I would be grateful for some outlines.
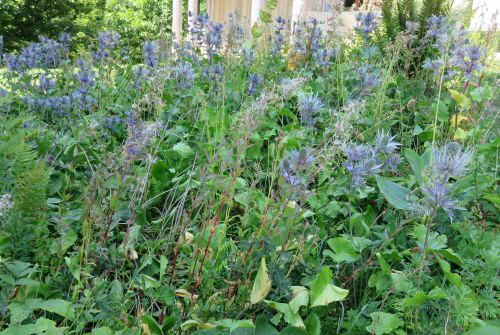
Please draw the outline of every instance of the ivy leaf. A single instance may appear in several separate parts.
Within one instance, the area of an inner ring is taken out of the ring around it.
[[[310,307],[325,306],[332,302],[344,300],[348,294],[349,291],[336,286],[329,283],[332,278],[332,273],[329,267],[324,266],[314,281],[310,285],[311,290],[310,295]]]
[[[253,285],[250,297],[251,304],[256,304],[266,298],[270,291],[272,286],[271,280],[268,274],[266,263],[264,258],[262,256],[260,266]]]
[[[326,255],[332,258],[335,262],[339,263],[344,262],[352,262],[358,259],[359,255],[352,241],[346,238],[342,237],[338,237],[327,240],[327,242],[330,247],[335,253],[325,252]]]
[[[380,190],[384,196],[387,201],[393,206],[398,209],[408,210],[411,209],[411,204],[408,200],[410,193],[410,189],[390,181],[380,176],[376,176],[377,183]]]
[[[370,314],[372,321],[371,325],[366,328],[370,333],[374,333],[377,335],[389,334],[395,330],[403,325],[403,321],[402,321],[394,314],[387,313],[383,312],[374,312]]]

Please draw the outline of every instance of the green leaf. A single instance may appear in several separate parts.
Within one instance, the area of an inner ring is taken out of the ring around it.
[[[163,255],[161,255],[160,258],[160,281],[161,281],[164,275],[168,265],[168,259]]]
[[[422,172],[424,167],[424,163],[422,159],[416,152],[409,148],[408,147],[405,151],[405,157],[408,161],[409,162],[412,169],[414,175],[418,183],[418,184],[422,185]]]
[[[396,208],[399,209],[407,210],[411,209],[411,204],[408,199],[411,191],[407,188],[395,183],[388,180],[380,176],[376,176],[377,183],[380,190],[384,196],[387,201]]]
[[[251,320],[238,320],[228,319],[224,319],[218,322],[217,322],[219,326],[229,329],[230,333],[234,332],[236,329],[243,328],[256,328]]]
[[[54,335],[63,335],[67,327],[56,327],[56,323],[54,321],[43,318],[38,318],[35,324],[13,325],[6,329],[0,332],[0,335],[31,335],[35,334]]]
[[[301,306],[307,306],[309,303],[309,290],[306,288],[302,286],[291,286],[292,291],[293,291],[292,295],[292,299],[290,300],[289,304],[293,312],[297,313],[299,310]]]
[[[427,295],[422,291],[417,291],[413,297],[407,298],[404,299],[404,306],[407,307],[417,307],[423,304],[427,299]]]
[[[374,312],[370,314],[372,321],[371,325],[366,328],[368,332],[374,333],[377,335],[389,334],[395,330],[403,325],[403,321],[398,318],[395,314],[393,314],[382,312]]]
[[[52,240],[52,244],[50,250],[50,254],[57,254],[62,256],[77,240],[78,236],[76,232],[72,229],[67,232],[58,238],[56,238]]]
[[[70,302],[60,299],[52,299],[38,302],[32,304],[32,309],[42,309],[49,312],[57,314],[72,321],[75,317],[75,311]]]
[[[272,301],[265,300],[266,303],[271,307],[275,309],[283,315],[285,322],[293,326],[301,328],[305,328],[304,322],[298,313],[293,312],[289,304],[287,303],[280,303]]]
[[[113,331],[108,327],[100,327],[92,330],[91,335],[113,335]]]
[[[194,153],[192,149],[188,144],[184,142],[181,142],[174,145],[172,150],[175,152],[176,152],[181,155],[182,158],[187,158],[193,155]]]
[[[152,332],[157,335],[162,335],[163,333],[159,324],[158,323],[152,316],[148,315],[144,315],[140,317],[140,320],[146,325],[147,325]]]
[[[307,332],[302,329],[296,327],[290,326],[288,326],[279,333],[281,335],[308,335]]]
[[[266,298],[270,291],[272,286],[271,280],[268,274],[265,260],[262,256],[260,266],[253,285],[250,297],[251,304],[256,304]]]
[[[500,334],[500,329],[499,327],[491,326],[480,326],[482,327],[474,328],[464,333],[463,335],[496,335]]]
[[[161,327],[164,334],[168,334],[168,331],[172,329],[175,326],[176,320],[175,316],[169,316],[164,319]]]
[[[257,24],[254,24],[254,25],[251,30],[252,37],[256,39],[262,36],[264,32],[262,28]]]
[[[345,262],[352,262],[356,260],[360,257],[358,254],[356,249],[354,245],[349,239],[342,237],[338,237],[327,240],[327,242],[330,247],[335,253],[333,254],[329,253],[325,253],[327,256],[331,257],[334,261],[338,263]]]
[[[310,285],[311,290],[310,293],[310,307],[325,306],[332,302],[344,300],[348,294],[349,291],[330,284],[330,280],[332,279],[332,273],[329,267],[324,266],[318,275],[315,279]]]
[[[427,247],[428,250],[439,250],[445,248],[447,244],[447,239],[446,235],[440,235],[435,232],[429,232],[428,236]],[[417,245],[420,249],[424,248],[426,236],[426,232],[427,228],[421,224],[419,224],[414,227],[413,235],[417,240]]]
[[[256,319],[256,325],[255,334],[264,335],[278,335],[278,331],[271,325],[263,315],[259,315]]]
[[[272,21],[272,16],[268,11],[264,10],[260,10],[259,17],[262,22],[267,23],[271,23]]]
[[[311,313],[307,318],[304,323],[305,323],[306,329],[308,335],[321,335],[321,323],[319,318],[316,313]]]

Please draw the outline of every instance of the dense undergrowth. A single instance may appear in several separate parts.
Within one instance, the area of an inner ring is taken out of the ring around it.
[[[405,29],[387,39],[372,13],[360,15],[355,35],[322,34],[314,21],[295,26],[293,34],[284,20],[258,26],[246,37],[235,19],[226,26],[211,23],[206,15],[192,19],[190,34],[182,45],[172,45],[167,38],[144,42],[144,63],[132,65],[118,32],[101,32],[92,51],[73,56],[70,36],[63,34],[59,40],[41,39],[16,54],[4,54],[0,72],[0,322],[1,334],[385,334],[493,334],[498,332],[499,205],[498,180],[498,66],[488,59],[492,34],[475,40],[451,18],[430,16],[423,27],[409,20]]]

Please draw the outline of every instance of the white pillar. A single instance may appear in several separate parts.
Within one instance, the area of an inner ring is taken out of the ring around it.
[[[260,12],[263,6],[263,1],[261,0],[252,0],[251,3],[251,26],[252,26],[258,21]]]
[[[304,14],[305,6],[305,1],[303,0],[293,0],[292,5],[292,26],[294,21],[295,22],[300,21],[300,20]]]
[[[191,12],[193,16],[199,15],[198,14],[199,10],[198,5],[198,0],[189,0],[188,5],[188,13]]]
[[[179,43],[181,42],[182,38],[182,0],[173,0],[172,13],[172,31],[175,37],[175,41]]]

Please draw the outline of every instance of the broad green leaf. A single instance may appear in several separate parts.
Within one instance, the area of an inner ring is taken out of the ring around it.
[[[263,315],[259,315],[256,319],[256,325],[255,334],[264,335],[278,335],[278,331],[271,325]]]
[[[299,310],[301,306],[307,306],[309,303],[309,291],[306,287],[300,286],[291,286],[292,291],[293,291],[292,295],[292,299],[290,300],[289,304],[293,312],[297,313]]]
[[[254,25],[251,30],[252,37],[256,39],[262,36],[264,32],[262,28],[258,24],[254,24]]]
[[[271,13],[270,13],[265,10],[260,10],[259,17],[262,22],[266,23],[270,23],[272,22],[272,18]]]
[[[404,301],[404,306],[407,307],[417,307],[422,305],[427,299],[427,295],[422,291],[417,291],[413,297],[405,298]]]
[[[147,325],[150,331],[151,331],[156,335],[162,335],[163,333],[159,324],[158,323],[152,316],[148,315],[144,315],[140,317],[140,318],[143,324]]]
[[[43,318],[38,318],[35,324],[13,325],[6,329],[0,332],[0,335],[32,335],[36,334],[53,335],[63,335],[68,327],[56,327],[56,323],[54,321]]]
[[[275,309],[282,314],[285,321],[286,322],[291,325],[297,327],[301,328],[305,328],[304,322],[298,313],[293,312],[289,304],[287,303],[280,303],[272,301],[265,300],[266,303],[270,306]]]
[[[260,266],[253,285],[250,297],[251,304],[256,304],[266,298],[270,291],[272,286],[271,280],[268,274],[265,260],[262,256]]]
[[[304,330],[303,329],[291,326],[289,326],[285,328],[278,334],[283,335],[308,335],[308,333]]]
[[[413,150],[409,148],[408,147],[405,151],[405,157],[408,161],[409,162],[412,169],[414,175],[418,183],[418,184],[422,185],[422,171],[424,167],[424,164],[422,158]]]
[[[382,312],[374,312],[370,314],[372,321],[371,325],[366,328],[369,332],[374,333],[377,335],[389,334],[391,333],[403,325],[403,321],[398,318],[395,314],[393,314]]]
[[[319,318],[316,313],[311,313],[306,319],[304,323],[305,323],[306,329],[308,335],[321,335],[321,323]]]
[[[380,253],[376,253],[376,256],[378,260],[381,267],[382,272],[386,275],[390,275],[391,273],[391,268],[389,264],[388,264]]]
[[[380,190],[384,196],[387,201],[396,208],[399,209],[408,210],[412,207],[409,201],[410,189],[390,181],[380,176],[376,176],[377,183]]]
[[[108,327],[100,327],[92,330],[91,335],[113,335],[113,331]]]
[[[161,327],[164,334],[168,334],[168,331],[174,327],[176,322],[176,320],[175,316],[169,316],[164,319],[162,324]]]
[[[329,267],[325,266],[320,272],[313,282],[311,282],[310,287],[311,288],[310,295],[310,307],[325,306],[332,302],[344,300],[348,294],[349,291],[333,285],[330,282],[332,278],[332,273]]]
[[[327,256],[331,257],[334,261],[338,263],[345,262],[353,262],[359,258],[357,251],[353,243],[349,239],[342,237],[338,237],[327,240],[327,242],[330,247],[334,252],[334,254],[329,253],[325,253]]]
[[[228,319],[224,319],[216,323],[220,326],[229,329],[230,333],[231,333],[237,329],[242,328],[256,328],[251,320],[238,320]]]
[[[42,309],[49,312],[57,314],[72,321],[75,317],[75,311],[70,302],[60,299],[51,299],[43,301],[38,301],[32,304],[32,309]]]
[[[447,239],[446,235],[440,235],[435,232],[429,232],[427,239],[428,239],[427,244],[427,250],[437,250],[444,249],[447,244]],[[417,246],[421,249],[423,249],[425,244],[427,228],[423,224],[419,224],[414,227],[413,235],[417,240]]]
[[[487,325],[489,326],[483,326],[476,328],[474,328],[464,333],[463,335],[496,335],[500,334],[500,329],[499,327],[491,326]]]
[[[173,146],[172,150],[180,154],[182,158],[186,158],[191,156],[194,153],[192,149],[187,143],[183,142],[179,142]]]

